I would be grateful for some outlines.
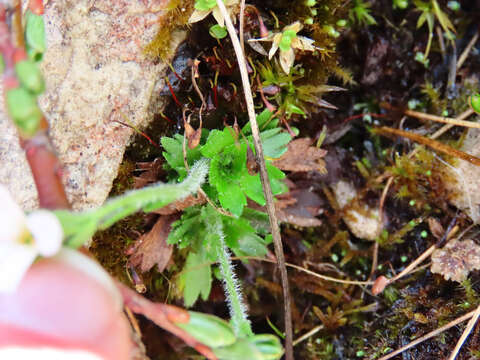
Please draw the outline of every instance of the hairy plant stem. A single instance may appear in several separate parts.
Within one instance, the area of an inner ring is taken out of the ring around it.
[[[174,184],[164,184],[162,183],[132,191],[109,201],[100,208],[81,213],[77,213],[66,211],[56,211],[55,213],[61,222],[66,240],[66,245],[74,248],[79,247],[90,240],[91,236],[98,230],[103,230],[109,227],[118,221],[140,210],[147,212],[153,211],[177,200],[180,200],[197,191],[203,183],[208,172],[209,165],[207,159],[201,159],[192,166],[188,176],[183,182]]]
[[[225,242],[225,236],[223,230],[221,215],[215,213],[214,220],[210,223],[207,224],[209,231],[215,234],[219,237],[219,245],[217,248],[217,258],[220,268],[230,313],[232,326],[237,337],[247,337],[253,335],[251,328],[250,321],[248,320],[246,308],[242,298],[241,287],[235,274],[233,265],[231,259],[230,252]]]
[[[266,206],[269,217],[276,257],[281,277],[284,301],[285,325],[285,354],[286,360],[293,360],[293,337],[291,307],[291,301],[289,287],[282,242],[277,218],[274,205],[274,200],[267,172],[266,167],[254,106],[253,98],[244,54],[231,19],[222,0],[217,0],[217,5],[222,14],[225,19],[225,23],[234,48],[238,63],[242,81],[249,119],[251,126],[255,149],[258,163],[260,167],[260,176],[266,200]]]

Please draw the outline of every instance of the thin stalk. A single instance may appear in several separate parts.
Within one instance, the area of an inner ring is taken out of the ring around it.
[[[256,152],[257,162],[260,167],[260,176],[266,200],[266,206],[272,232],[273,241],[282,283],[284,302],[285,324],[285,354],[286,360],[293,360],[293,337],[291,307],[291,302],[288,279],[279,226],[274,205],[274,200],[266,168],[263,150],[260,138],[258,124],[257,124],[252,93],[244,54],[231,19],[222,0],[217,0],[217,5],[222,14],[225,19],[225,23],[234,48],[237,59],[242,80],[246,104]]]
[[[236,336],[241,337],[247,337],[253,335],[250,323],[247,316],[246,306],[243,301],[241,287],[235,274],[231,258],[230,252],[225,242],[225,238],[222,221],[220,215],[216,215],[213,222],[208,224],[209,231],[218,235],[219,239],[219,245],[217,249],[217,259],[220,266],[220,270],[222,275],[224,288],[227,297],[232,325]]]
[[[433,337],[438,335],[447,330],[471,318],[475,315],[475,311],[472,311],[456,319],[441,327],[436,329],[429,333],[419,338],[414,340],[408,344],[378,359],[379,360],[386,360],[390,359],[403,352]]]

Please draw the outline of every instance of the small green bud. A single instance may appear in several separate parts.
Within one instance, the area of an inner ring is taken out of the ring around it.
[[[291,42],[296,36],[296,32],[292,30],[287,30],[283,32],[282,35],[279,45],[280,50],[284,51],[288,51],[291,47]]]
[[[478,114],[480,114],[480,94],[477,93],[469,97],[468,101],[471,108]]]
[[[416,99],[412,99],[408,101],[408,107],[410,110],[414,110],[420,103],[420,101]]]
[[[28,9],[25,15],[26,22],[25,27],[25,40],[27,53],[31,59],[35,61],[39,61],[43,58],[43,54],[46,50],[45,29],[44,25],[43,16],[34,14]]]
[[[30,60],[25,60],[19,62],[15,64],[15,70],[18,78],[23,87],[37,95],[42,93],[45,89],[45,85],[43,77],[38,67],[35,63]]]
[[[305,3],[306,6],[311,7],[315,6],[317,2],[315,1],[317,0],[306,0]]]
[[[11,89],[6,92],[6,106],[10,116],[16,125],[24,134],[29,136],[34,135],[39,127],[42,114],[36,102],[36,96],[31,93],[22,87]]]
[[[408,0],[394,0],[393,2],[393,6],[394,8],[405,9],[408,7]]]
[[[323,25],[323,30],[330,36],[336,38],[341,34],[332,26],[330,25],[325,25],[324,27]]]
[[[337,26],[342,27],[346,26],[347,24],[347,20],[343,19],[341,19],[337,21],[336,24]]]
[[[312,16],[317,16],[318,14],[318,13],[317,9],[311,9],[310,11]]]
[[[262,355],[262,360],[275,360],[280,359],[283,354],[283,349],[278,337],[270,334],[259,334],[261,335],[256,335],[248,339],[250,343],[254,344],[259,351]]]
[[[215,316],[196,312],[189,312],[190,318],[188,323],[176,323],[176,325],[188,333],[200,342],[212,348],[222,347],[232,345],[236,340],[235,335],[230,325],[225,321]]]
[[[209,32],[211,36],[218,39],[222,39],[226,37],[227,36],[227,32],[226,28],[217,24],[210,27]]]
[[[425,230],[423,230],[420,235],[422,238],[427,238],[428,234],[429,233]]]
[[[314,19],[310,17],[308,19],[307,17],[304,21],[305,24],[308,25],[313,25],[314,21]]]

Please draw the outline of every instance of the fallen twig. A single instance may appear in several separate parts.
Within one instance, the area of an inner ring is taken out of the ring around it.
[[[217,0],[217,5],[225,20],[226,26],[234,48],[237,59],[242,81],[249,119],[258,163],[260,167],[260,176],[266,200],[266,206],[269,217],[273,240],[276,255],[282,283],[284,301],[285,323],[285,354],[286,360],[293,360],[293,337],[290,294],[286,267],[280,231],[274,205],[274,200],[269,179],[267,172],[262,145],[260,138],[258,124],[257,124],[252,93],[244,54],[231,19],[222,0]]]
[[[412,132],[382,126],[382,127],[374,129],[376,132],[383,135],[395,135],[405,137],[409,139],[431,148],[434,150],[448,155],[457,157],[470,163],[477,166],[480,166],[480,158],[477,157],[456,149],[443,143],[431,139],[417,134]]]

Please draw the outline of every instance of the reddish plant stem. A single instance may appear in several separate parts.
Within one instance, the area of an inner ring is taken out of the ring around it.
[[[38,193],[40,207],[50,209],[70,207],[61,179],[61,166],[51,144],[47,135],[48,124],[44,118],[42,118],[39,131],[32,138],[24,138],[20,137],[20,144],[25,151],[27,160],[31,169],[34,180]],[[0,6],[0,52],[3,58],[5,66],[3,76],[3,83],[4,91],[18,87],[19,83],[15,71],[15,64],[27,58],[25,50],[14,45],[12,41],[12,35],[7,23],[5,7]],[[29,4],[29,9],[36,14],[43,14],[43,2],[39,0],[31,0]]]
[[[169,332],[182,339],[185,343],[193,348],[208,359],[215,360],[217,358],[211,349],[205,345],[199,342],[186,332],[173,323],[187,323],[189,320],[189,315],[186,310],[174,306],[158,303],[153,303],[121,283],[117,283],[117,286],[120,291],[124,301],[125,306],[135,313],[143,315],[160,327]]]
[[[176,103],[179,108],[183,108],[183,106],[178,100],[174,92],[173,87],[172,87],[168,78],[165,78],[167,85],[174,101]]]
[[[27,160],[31,169],[34,180],[38,193],[40,208],[54,209],[71,207],[67,199],[61,178],[61,172],[62,168],[55,153],[51,149],[47,136],[43,132],[39,132],[31,139],[21,140],[21,145],[25,151]]]

